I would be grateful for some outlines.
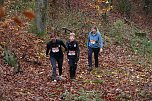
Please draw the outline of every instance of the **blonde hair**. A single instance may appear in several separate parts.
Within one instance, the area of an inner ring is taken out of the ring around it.
[[[70,36],[75,36],[75,33],[70,33]]]
[[[99,29],[95,26],[91,27],[96,30],[97,32],[98,30]]]

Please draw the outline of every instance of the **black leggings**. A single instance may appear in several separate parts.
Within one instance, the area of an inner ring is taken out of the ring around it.
[[[70,78],[73,79],[76,75],[77,63],[76,58],[69,58],[68,61],[70,68]]]
[[[89,47],[88,50],[88,59],[89,67],[92,67],[92,53],[94,53],[95,65],[95,67],[98,67],[98,57],[100,48],[93,48]]]

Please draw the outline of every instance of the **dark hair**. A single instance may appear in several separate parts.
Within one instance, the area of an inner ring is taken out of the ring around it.
[[[51,37],[49,38],[56,37],[56,34],[54,33],[48,33],[50,36]]]

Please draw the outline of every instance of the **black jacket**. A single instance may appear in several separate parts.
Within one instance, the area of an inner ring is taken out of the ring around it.
[[[79,51],[79,46],[77,41],[71,41],[73,42],[67,41],[66,45],[67,47],[67,54],[68,58],[77,57],[79,58],[80,50]]]
[[[62,45],[65,49],[66,52],[67,50],[66,45],[64,44],[62,40],[57,39],[55,43],[54,43],[51,41],[47,43],[46,55],[48,55],[50,52],[50,56],[55,56],[59,58],[58,56],[63,56],[62,46],[61,48]]]

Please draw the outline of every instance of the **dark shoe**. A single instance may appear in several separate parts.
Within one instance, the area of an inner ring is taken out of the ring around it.
[[[77,78],[73,77],[71,78],[70,79],[70,80],[75,82],[77,80],[75,79]]]
[[[70,77],[70,80],[73,80],[73,77]]]

